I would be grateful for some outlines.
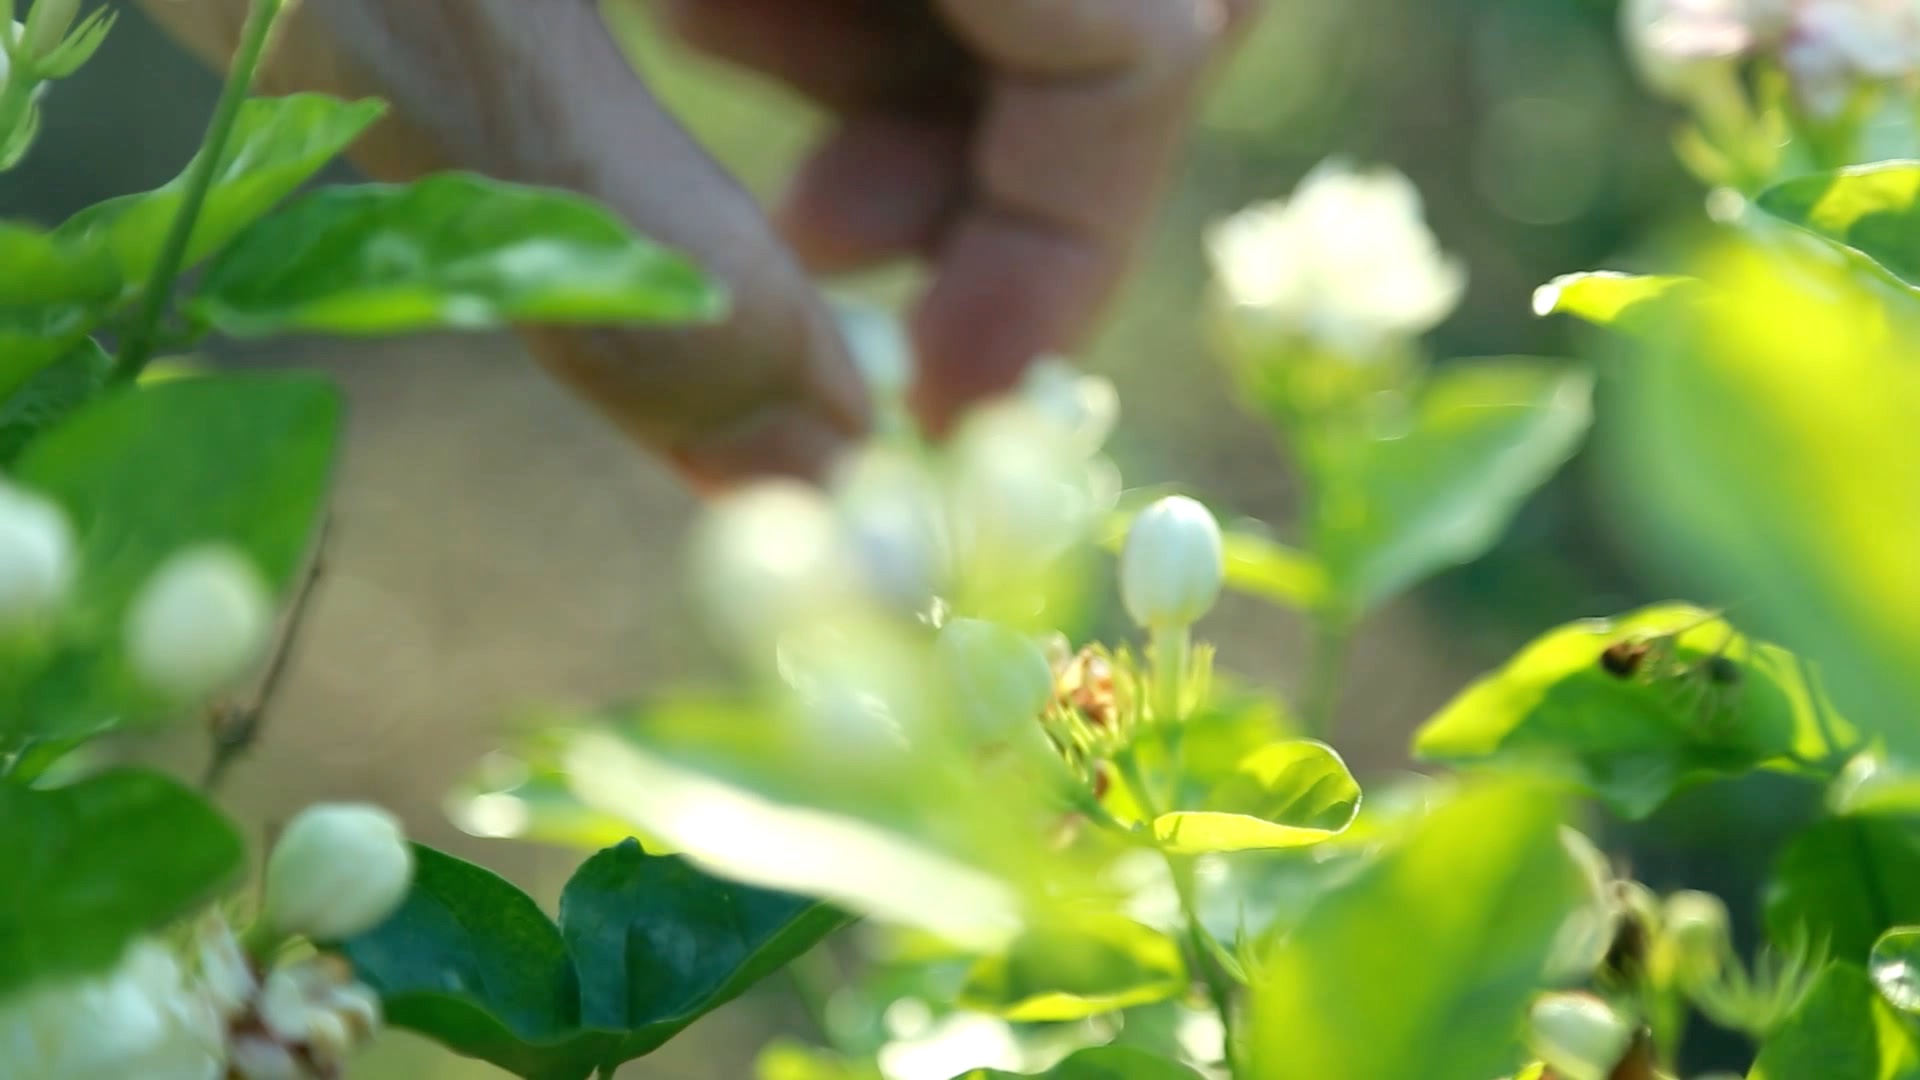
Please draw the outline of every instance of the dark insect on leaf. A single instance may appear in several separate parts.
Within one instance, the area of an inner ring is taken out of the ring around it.
[[[1732,685],[1738,683],[1741,677],[1740,669],[1734,661],[1723,655],[1713,655],[1706,660],[1704,666],[1707,677],[1712,682],[1719,685]]]
[[[1620,678],[1628,678],[1637,673],[1652,650],[1652,646],[1647,641],[1633,640],[1622,640],[1611,645],[1601,654],[1600,664],[1608,673]]]

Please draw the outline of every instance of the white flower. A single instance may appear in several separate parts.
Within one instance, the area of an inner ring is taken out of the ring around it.
[[[1303,181],[1291,200],[1253,206],[1212,228],[1207,242],[1220,290],[1241,316],[1258,320],[1265,327],[1355,358],[1367,358],[1392,342],[1424,333],[1444,319],[1457,305],[1465,289],[1464,269],[1443,254],[1425,222],[1419,193],[1405,177],[1388,169],[1362,174],[1337,161],[1322,164]]]
[[[340,941],[368,931],[388,917],[404,899],[412,877],[413,857],[399,821],[381,808],[363,804],[317,804],[298,813],[277,841],[266,866],[263,919],[277,930],[324,942]]]
[[[215,1080],[224,1075],[224,1029],[212,1005],[185,982],[178,961],[166,948],[150,940],[133,943],[114,971],[98,977],[36,985],[0,1003],[0,1073],[12,1080]]]
[[[862,580],[881,602],[905,612],[925,611],[944,586],[949,570],[950,555],[938,482],[907,452],[881,444],[872,444],[852,455],[836,472],[831,487],[831,500]]]
[[[1217,523],[1206,507],[1183,495],[1160,499],[1140,514],[1130,527],[1120,559],[1120,584],[1123,603],[1138,625],[1152,630],[1188,627],[1206,614],[1216,602],[1224,583],[1224,558],[1221,534]]]
[[[126,646],[131,669],[152,688],[169,696],[183,700],[199,698],[222,689],[241,676],[263,651],[271,632],[272,606],[267,586],[249,560],[239,552],[221,545],[186,549],[167,560],[150,577],[132,603],[127,619]]]
[[[1805,108],[1818,118],[1832,118],[1842,111],[1854,90],[1864,84],[1907,78],[1920,68],[1920,7],[1911,0],[1791,0],[1779,55]]]
[[[962,618],[949,621],[936,638],[935,650],[956,697],[955,706],[975,736],[990,743],[1039,746],[1044,737],[1038,720],[1055,692],[1053,672],[1039,646],[1021,634],[988,621]]]
[[[73,532],[62,510],[49,500],[0,480],[0,630],[42,618],[61,603],[77,572]]]
[[[1749,7],[1750,0],[1628,0],[1621,8],[1623,31],[1629,54],[1644,80],[1654,91],[1682,102],[1697,97],[1708,85],[1730,73],[1734,64],[1754,47],[1756,39],[1754,16]]]
[[[1078,371],[1064,361],[1048,358],[1033,365],[1024,377],[1019,389],[1020,398],[1042,415],[1056,423],[1089,455],[1098,452],[1111,434],[1118,421],[1120,405],[1117,391],[1110,380]]]
[[[860,594],[859,571],[849,553],[834,510],[818,491],[793,481],[768,481],[744,488],[711,505],[694,538],[694,587],[704,612],[731,642],[750,654],[770,650],[782,634],[844,609]]]
[[[1530,1012],[1530,1041],[1536,1055],[1565,1080],[1606,1080],[1624,1058],[1631,1045],[1633,1029],[1604,1002],[1591,995],[1579,993],[1553,993],[1540,997]]]
[[[949,521],[959,567],[973,581],[999,581],[1011,590],[1029,583],[1071,547],[1086,537],[1101,507],[1102,493],[1093,486],[1097,473],[1071,433],[1029,403],[1008,398],[975,410],[964,422],[952,445],[948,491]]]

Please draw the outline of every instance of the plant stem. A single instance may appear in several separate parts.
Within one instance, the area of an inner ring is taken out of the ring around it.
[[[1153,705],[1155,720],[1161,723],[1172,723],[1182,719],[1184,686],[1191,655],[1191,628],[1187,626],[1154,628],[1151,637],[1152,655],[1151,660],[1154,684]]]
[[[1314,633],[1310,656],[1310,664],[1302,697],[1301,721],[1309,738],[1324,739],[1331,734],[1336,717],[1351,637],[1351,621],[1343,614],[1321,611],[1314,616]]]
[[[143,293],[139,313],[122,344],[110,381],[116,385],[135,381],[153,355],[155,342],[177,278],[184,266],[194,229],[220,165],[226,146],[259,67],[277,20],[288,0],[253,0],[237,51],[212,118],[186,178],[184,195]]]

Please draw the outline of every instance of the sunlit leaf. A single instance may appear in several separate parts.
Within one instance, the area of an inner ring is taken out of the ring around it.
[[[1838,245],[1891,274],[1910,287],[1920,287],[1920,161],[1888,161],[1788,179],[1758,194],[1755,204],[1773,216]]]
[[[1320,495],[1313,518],[1314,549],[1324,561],[1334,601],[1355,613],[1367,611],[1437,571],[1480,557],[1497,541],[1524,500],[1555,474],[1580,445],[1590,420],[1591,377],[1564,365],[1515,359],[1460,363],[1440,370],[1422,391],[1404,434],[1344,444],[1326,455],[1328,475],[1314,477]]]
[[[214,261],[189,307],[201,318],[224,332],[244,336],[301,331],[346,334],[387,334],[442,328],[491,328],[517,323],[633,324],[708,320],[722,311],[722,291],[684,257],[642,238],[610,212],[577,195],[459,174],[443,174],[404,186],[365,185],[322,189],[252,226]]]
[[[4,917],[0,917],[0,998],[40,979],[82,975],[111,969],[133,938],[163,929],[217,898],[236,878],[244,862],[244,847],[236,829],[201,797],[160,774],[119,769],[64,787],[41,790],[0,782],[0,865],[5,865]]]
[[[1324,744],[1306,739],[1274,743],[1242,759],[1234,775],[1210,792],[1205,803],[1197,809],[1164,813],[1153,821],[1154,835],[1163,848],[1177,853],[1190,854],[1299,847],[1319,843],[1339,833],[1354,819],[1360,804],[1360,788],[1337,753]]]
[[[16,462],[11,479],[54,499],[70,517],[79,541],[80,575],[54,642],[17,658],[0,654],[0,698],[14,705],[0,720],[0,737],[75,735],[169,711],[178,704],[156,700],[125,668],[122,651],[124,615],[133,597],[160,563],[189,545],[224,542],[246,554],[275,592],[285,593],[305,560],[321,514],[340,424],[341,397],[328,382],[310,376],[280,375],[188,379],[128,389],[101,397],[35,441]]]
[[[1884,998],[1897,1009],[1908,1014],[1920,1014],[1920,927],[1900,927],[1887,931],[1874,945],[1870,955],[1869,970],[1875,984]]]
[[[84,339],[64,356],[33,374],[9,396],[0,393],[0,469],[8,466],[38,433],[56,424],[97,394],[104,386],[112,367],[112,359],[92,339]]]
[[[1436,808],[1375,863],[1310,909],[1298,926],[1267,949],[1254,963],[1249,1074],[1267,1080],[1406,1080],[1484,1080],[1509,1066],[1528,1002],[1538,987],[1559,930],[1585,895],[1578,871],[1559,840],[1560,803],[1534,788],[1503,782],[1468,788]]]
[[[1040,1073],[1021,1074],[989,1069],[971,1071],[954,1080],[1201,1080],[1200,1075],[1186,1066],[1140,1050],[1122,1046],[1105,1046],[1085,1049],[1071,1055],[1052,1068]]]
[[[1826,707],[1818,707],[1793,657],[1776,646],[1751,640],[1711,612],[1674,605],[1646,609],[1614,620],[1586,620],[1555,629],[1523,649],[1505,667],[1471,685],[1419,730],[1413,748],[1421,759],[1459,765],[1489,765],[1566,777],[1586,787],[1626,817],[1644,817],[1689,783],[1742,774],[1767,765],[1801,770],[1828,760],[1854,736]]]
[[[1747,1080],[1915,1080],[1920,1077],[1920,1041],[1916,1041],[1915,1029],[1881,998],[1864,971],[1855,964],[1841,963],[1831,966],[1796,1012],[1763,1045]]]
[[[875,1063],[862,1061],[857,1062],[837,1054],[790,1039],[779,1039],[763,1048],[756,1062],[755,1072],[758,1080],[886,1080]]]
[[[1849,761],[1827,792],[1827,807],[1836,816],[1857,815],[1920,818],[1920,774],[1904,763],[1891,760],[1880,752],[1869,750],[1859,754]]]
[[[1804,830],[1780,853],[1765,896],[1765,921],[1770,938],[1783,947],[1806,940],[1826,945],[1836,960],[1864,964],[1878,936],[1896,926],[1920,924],[1920,827],[1884,817],[1821,820]]]
[[[244,104],[221,155],[186,252],[185,263],[192,266],[217,251],[338,156],[385,111],[379,101],[348,102],[317,94],[301,94],[285,97],[251,99]],[[167,235],[185,199],[191,163],[175,179],[152,191],[109,200],[77,213],[55,231],[61,239],[107,251],[117,265],[123,288],[143,288],[159,257]]]
[[[1643,325],[1648,312],[1656,302],[1700,285],[1696,279],[1680,276],[1638,275],[1607,271],[1597,271],[1563,275],[1536,290],[1533,299],[1534,313],[1539,316],[1569,315],[1597,325],[1630,330]]]
[[[1862,290],[1842,267],[1782,260],[1741,249],[1706,261],[1717,301],[1675,311],[1654,335],[1638,340],[1618,399],[1611,458],[1601,474],[1615,487],[1616,520],[1633,530],[1647,556],[1668,571],[1688,574],[1738,601],[1742,619],[1812,661],[1842,713],[1867,733],[1885,736],[1897,754],[1920,746],[1920,591],[1920,501],[1913,497],[1920,470],[1920,339],[1884,294]]]
[[[1222,537],[1227,588],[1297,610],[1314,611],[1326,600],[1328,587],[1324,568],[1312,556],[1258,534],[1229,528]]]
[[[1172,998],[1186,991],[1188,983],[1180,946],[1164,934],[1124,917],[1096,914],[1059,925],[1032,928],[1013,941],[1005,951],[982,959],[972,970],[958,1002],[963,1006],[1022,1022],[1069,1021]]]
[[[457,1052],[487,1061],[529,1080],[579,1080],[650,1052],[700,1016],[725,1003],[844,923],[843,916],[811,900],[716,881],[675,857],[649,856],[632,840],[596,855],[578,870],[562,895],[558,926],[521,892],[490,872],[421,846],[414,885],[402,908],[383,925],[340,946],[361,978],[380,992],[389,1022],[434,1038]]]

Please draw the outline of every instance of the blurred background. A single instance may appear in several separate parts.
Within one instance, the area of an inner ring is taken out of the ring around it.
[[[465,836],[448,823],[442,799],[526,704],[626,698],[719,670],[697,632],[677,574],[693,502],[674,480],[534,369],[511,338],[482,336],[383,343],[311,343],[217,352],[218,363],[322,367],[348,387],[354,411],[326,568],[299,660],[257,752],[228,782],[228,804],[260,829],[313,799],[373,798],[403,813],[416,837],[489,864],[549,901],[578,854]],[[1441,242],[1471,267],[1469,301],[1433,340],[1440,357],[1579,352],[1571,323],[1534,319],[1529,294],[1554,274],[1598,266],[1634,268],[1636,252],[1668,225],[1697,216],[1701,194],[1668,150],[1673,117],[1636,88],[1617,46],[1614,0],[1271,0],[1266,18],[1218,85],[1136,277],[1081,361],[1118,382],[1126,415],[1114,451],[1131,485],[1177,480],[1287,533],[1295,485],[1268,432],[1232,404],[1224,376],[1198,336],[1205,225],[1248,202],[1280,196],[1329,154],[1401,168],[1421,187]],[[1438,580],[1374,620],[1359,640],[1338,742],[1362,775],[1403,766],[1408,732],[1463,684],[1549,625],[1657,599],[1674,584],[1635,578],[1585,458],[1531,505],[1493,556]],[[188,157],[211,103],[216,82],[130,10],[98,61],[56,89],[45,110],[45,135],[26,167],[0,178],[0,213],[51,223],[86,204],[165,181]],[[753,190],[771,194],[816,129],[816,117],[769,86],[676,50],[634,21],[646,76]],[[750,1076],[753,1051],[773,1031],[804,1030],[801,1013],[774,984],[706,1021],[630,1072],[659,1079]],[[1225,664],[1263,684],[1294,686],[1304,657],[1304,627],[1280,612],[1235,599],[1205,625]],[[1728,797],[1725,791],[1683,802],[1638,834],[1616,836],[1657,886],[1748,880],[1764,847],[1734,866],[1700,864],[1686,840]],[[447,1078],[499,1075],[395,1037],[366,1075]],[[914,278],[904,271],[849,286],[881,299],[910,296]],[[193,764],[204,748],[185,737],[157,751]]]

